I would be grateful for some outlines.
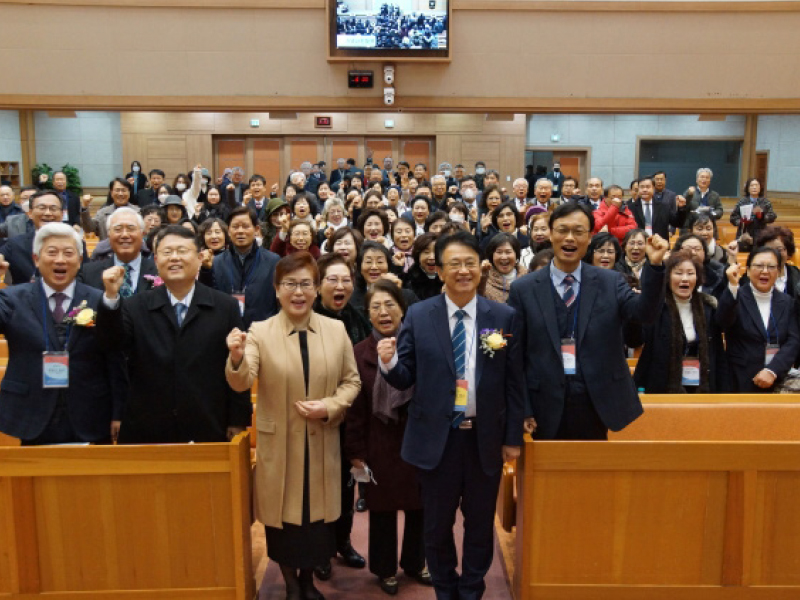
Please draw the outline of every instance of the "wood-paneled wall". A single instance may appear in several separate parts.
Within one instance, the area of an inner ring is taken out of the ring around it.
[[[178,113],[133,112],[122,114],[123,165],[140,159],[144,169],[161,168],[166,172],[168,180],[198,163],[213,166],[213,136],[241,136],[264,135],[272,137],[313,138],[362,137],[369,138],[420,137],[435,138],[435,154],[436,166],[441,162],[463,163],[470,172],[476,160],[484,160],[489,168],[498,169],[504,182],[524,174],[525,115],[517,115],[510,121],[492,121],[483,114],[325,113],[299,113],[296,119],[271,119],[268,113]],[[331,116],[332,127],[325,129],[314,128],[315,115]],[[298,168],[284,156],[285,168]],[[258,129],[249,126],[252,119],[260,120]],[[365,157],[361,147],[357,160],[363,164]],[[393,120],[393,127],[386,128],[386,120]]]

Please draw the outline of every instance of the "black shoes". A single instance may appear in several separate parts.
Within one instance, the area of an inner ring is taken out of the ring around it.
[[[397,580],[394,576],[383,579],[380,579],[379,584],[382,591],[390,595],[395,595],[398,593],[399,585]]]
[[[322,581],[326,581],[330,579],[332,575],[332,566],[330,560],[325,566],[321,567],[317,567],[314,569],[314,573],[318,579]]]
[[[416,573],[406,570],[404,570],[405,574],[409,577],[415,580],[420,584],[428,586],[432,586],[433,584],[432,578],[426,566],[420,572]]]
[[[367,508],[365,499],[361,498],[356,502],[355,507],[356,511],[361,513],[366,512]]]
[[[360,569],[366,567],[366,561],[353,547],[349,540],[345,545],[337,549],[338,554],[340,555],[345,563],[348,567]]]
[[[304,600],[324,600],[323,594],[316,589],[314,585],[312,570],[305,570],[301,569],[299,575],[300,597]]]

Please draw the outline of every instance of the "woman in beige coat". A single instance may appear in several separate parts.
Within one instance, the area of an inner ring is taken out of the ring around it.
[[[249,390],[257,377],[259,382],[256,416],[257,441],[256,462],[256,518],[265,525],[268,556],[279,564],[287,586],[287,598],[323,598],[313,585],[313,568],[326,564],[335,553],[334,523],[341,511],[341,469],[339,426],[361,387],[351,343],[342,323],[314,313],[312,308],[319,283],[319,272],[311,254],[299,252],[279,260],[275,272],[276,294],[282,309],[279,314],[265,321],[254,323],[247,334],[235,329],[228,336],[229,358],[225,373],[230,386],[237,391]]]

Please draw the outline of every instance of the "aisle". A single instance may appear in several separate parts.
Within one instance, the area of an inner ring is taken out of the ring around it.
[[[373,599],[386,599],[391,597],[380,590],[375,576],[369,572],[368,567],[361,569],[351,569],[346,567],[338,560],[334,558],[333,569],[333,577],[327,582],[316,581],[317,588],[325,595],[326,600],[340,600],[356,598]],[[255,577],[259,578],[264,573],[259,592],[258,600],[281,600],[286,596],[283,581],[277,566],[264,556],[264,530],[260,525],[253,528],[253,544],[254,560],[258,561]],[[505,572],[503,556],[499,545],[495,538],[495,557],[491,568],[486,578],[487,589],[484,598],[488,600],[511,600],[512,596]],[[411,600],[429,600],[434,598],[433,588],[420,585],[407,577],[400,571],[398,578],[400,589],[396,597]],[[354,547],[366,557],[367,549],[368,518],[366,513],[356,513],[352,538]],[[460,554],[462,525],[461,516],[459,512],[456,524],[456,542]],[[402,528],[402,514],[399,520]]]

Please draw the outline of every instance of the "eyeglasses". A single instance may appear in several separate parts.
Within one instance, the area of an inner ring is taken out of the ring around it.
[[[588,229],[583,227],[570,228],[563,226],[559,226],[552,230],[560,236],[564,237],[571,233],[575,237],[584,237],[588,235],[589,231]]]
[[[333,276],[329,276],[324,278],[326,282],[333,286],[337,286],[341,284],[343,286],[347,286],[352,285],[353,281],[350,277],[341,278]]]
[[[192,248],[186,247],[180,246],[182,247],[174,248],[158,249],[156,253],[161,256],[168,258],[175,256],[182,258],[186,257],[195,252]]]
[[[771,273],[777,272],[779,266],[775,265],[757,264],[751,264],[751,268],[757,271],[767,271]]]
[[[478,267],[478,261],[472,260],[468,260],[466,261],[452,261],[445,264],[446,267],[450,270],[456,271],[465,268],[469,271]]]
[[[370,305],[369,310],[370,313],[379,313],[383,311],[390,311],[399,307],[396,303],[392,301],[387,301],[383,303],[374,303]]]
[[[309,280],[299,281],[301,282],[291,280],[287,281],[283,281],[280,285],[284,287],[288,291],[294,292],[299,288],[303,291],[310,291],[314,289],[315,285],[313,281]]]
[[[628,248],[629,247],[643,247],[647,246],[645,241],[632,240],[627,243]]]
[[[62,212],[62,206],[54,206],[38,204],[32,209],[38,212],[45,213],[58,213]]]

